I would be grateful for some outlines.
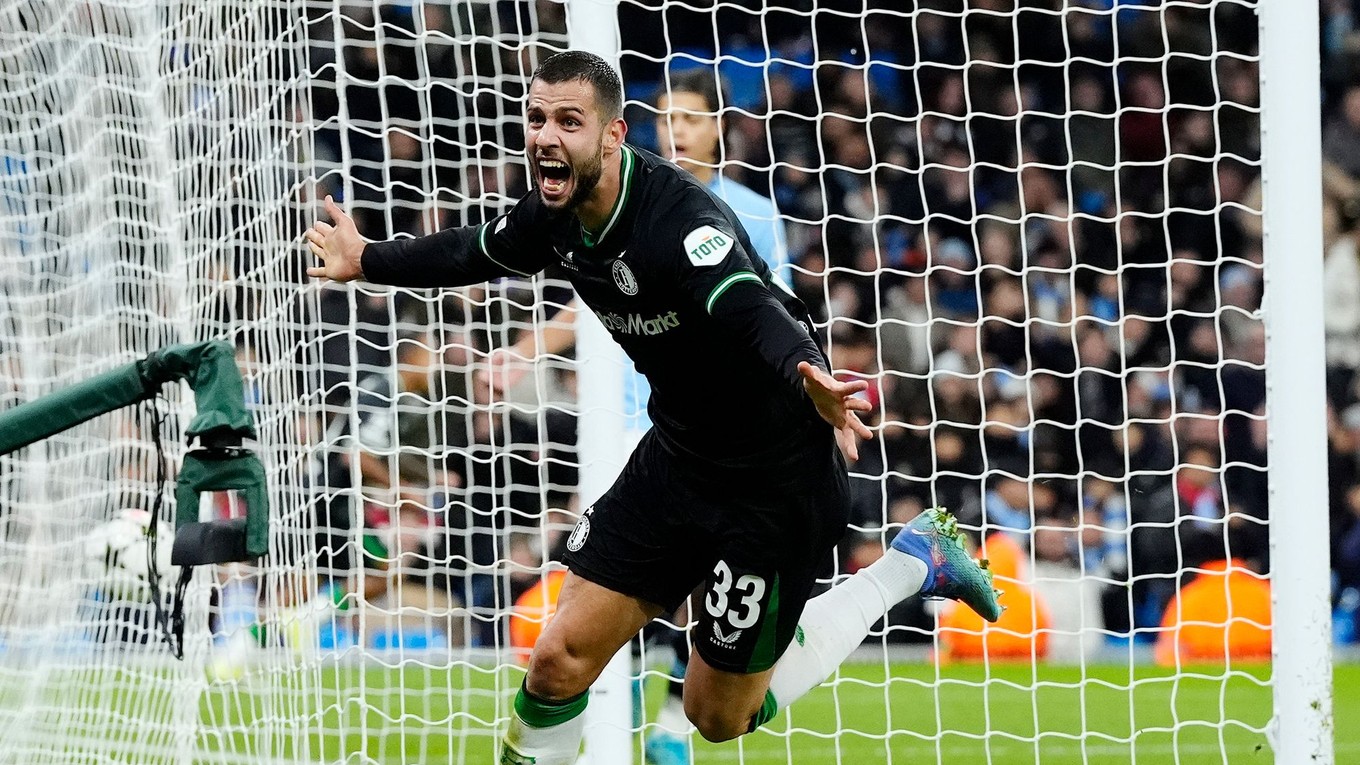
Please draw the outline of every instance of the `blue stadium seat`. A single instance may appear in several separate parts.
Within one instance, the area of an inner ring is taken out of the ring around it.
[[[448,647],[449,642],[444,631],[433,627],[399,627],[387,630],[375,630],[369,641],[370,647],[375,650],[393,650],[397,649],[416,650],[441,649]]]

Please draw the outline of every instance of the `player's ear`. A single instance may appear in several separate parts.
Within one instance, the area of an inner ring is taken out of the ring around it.
[[[624,142],[628,128],[626,123],[621,117],[612,119],[603,131],[603,147],[607,153],[612,153],[620,148]]]

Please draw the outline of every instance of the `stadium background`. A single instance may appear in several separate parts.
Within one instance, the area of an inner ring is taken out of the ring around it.
[[[1104,620],[1115,632],[1157,627],[1179,571],[1229,554],[1267,572],[1261,261],[1255,17],[1246,6],[1131,8],[1118,14],[1021,12],[1008,16],[996,2],[969,16],[923,11],[913,26],[887,5],[864,15],[821,3],[816,14],[726,5],[719,11],[620,5],[631,142],[656,150],[652,105],[671,71],[715,65],[730,91],[723,172],[775,200],[787,223],[794,288],[826,325],[837,367],[870,377],[884,430],[858,464],[856,516],[869,549],[881,541],[874,531],[935,503],[956,509],[966,523],[1014,528],[1025,545],[1034,525],[1058,536],[1051,561],[1106,578]],[[431,194],[443,195],[439,226],[483,223],[527,190],[522,165],[496,147],[522,151],[518,107],[533,55],[493,41],[496,31],[528,29],[525,6],[467,6],[458,22],[434,5],[417,20],[406,7],[352,8],[341,25],[343,68],[312,52],[314,119],[324,125],[316,149],[337,162],[347,155],[361,233],[384,237],[429,231]],[[395,337],[432,317],[430,301],[376,295],[359,303],[357,357],[349,356],[347,300],[339,290],[326,297],[328,394],[346,404],[350,361],[376,369],[390,363]],[[1337,425],[1333,495],[1337,548],[1353,522],[1348,499],[1360,422],[1350,368],[1338,357],[1331,392]],[[485,350],[509,336],[494,304],[487,310],[445,307],[434,323]],[[539,418],[530,407],[517,427],[543,427],[554,447],[570,450],[574,425],[568,418]],[[428,31],[455,37],[490,30],[489,40],[462,47],[415,44]],[[538,36],[566,35],[559,7],[539,5]],[[531,494],[571,483],[565,474],[509,480]],[[1328,107],[1344,99],[1345,84],[1328,85]],[[470,398],[465,381],[446,379],[456,398]],[[1338,554],[1338,572],[1353,579],[1355,563]],[[1172,524],[1192,506],[1203,524]],[[324,179],[324,191],[343,192],[338,172]],[[1074,533],[1080,520],[1115,533]],[[907,630],[894,639],[929,641],[927,632]],[[1350,242],[1338,215],[1331,240]],[[919,627],[928,624],[918,612],[900,618]],[[537,504],[523,495],[505,502],[511,507]],[[857,566],[853,546],[841,565]],[[1121,594],[1132,577],[1132,603]]]
[[[1081,4],[1059,16],[1057,2],[1025,5],[979,1],[965,18],[947,4],[922,3],[911,25],[893,4],[767,7],[727,2],[719,13],[625,2],[619,9],[632,141],[654,149],[650,108],[668,70],[717,64],[732,92],[723,171],[775,199],[789,227],[794,286],[826,324],[837,366],[872,378],[883,434],[857,465],[857,535],[837,563],[844,573],[872,558],[888,524],[934,502],[956,508],[969,523],[1013,531],[1031,565],[1056,578],[1076,570],[1112,635],[1068,650],[1118,657],[1126,683],[1129,656],[1147,660],[1163,606],[1188,569],[1229,553],[1258,574],[1270,571],[1265,532],[1264,402],[1256,19],[1249,4]],[[252,200],[214,212],[237,241],[195,284],[200,333],[236,339],[260,411],[276,411],[290,391],[323,391],[325,403],[299,417],[300,444],[330,460],[327,421],[355,406],[362,377],[394,369],[399,347],[430,338],[440,351],[427,400],[443,401],[441,412],[414,404],[416,428],[399,436],[417,480],[448,469],[466,487],[420,498],[437,509],[421,522],[457,532],[423,553],[410,577],[485,608],[464,639],[489,645],[503,641],[501,619],[567,522],[546,509],[574,507],[572,368],[568,361],[545,365],[547,383],[515,392],[514,407],[493,413],[474,385],[479,354],[510,341],[536,319],[528,307],[540,289],[510,282],[453,296],[324,291],[318,305],[291,304],[283,336],[261,342],[260,325],[279,326],[277,289],[304,283],[294,266],[283,284],[252,278],[279,270]],[[301,225],[319,196],[337,192],[373,238],[489,220],[525,190],[519,118],[523,87],[538,56],[567,42],[562,7],[549,3],[469,3],[452,6],[354,5],[307,7],[304,108],[270,113],[307,136],[297,156],[319,170],[318,182],[295,189]],[[1322,6],[1330,494],[1335,601],[1360,583],[1360,419],[1355,382],[1360,356],[1360,282],[1354,227],[1360,216],[1360,71],[1351,3]],[[1249,719],[1260,688],[1250,669],[1208,686],[1208,703],[1222,719]],[[285,518],[300,550],[319,521],[318,543],[342,551],[329,565],[347,568],[349,529],[326,514]],[[931,644],[929,615],[916,602],[895,613],[879,642]],[[1013,706],[1040,731],[1078,734],[1041,718],[1037,701],[989,700],[988,714]],[[465,669],[455,681],[428,672],[402,682],[426,698],[443,684],[478,686]],[[1046,670],[993,668],[969,681],[1036,682]],[[855,714],[839,697],[858,682],[829,688],[838,703],[813,714],[819,723]],[[382,736],[354,744],[378,757],[409,749]],[[184,190],[208,193],[230,173],[185,181]],[[226,150],[205,134],[176,151]],[[959,726],[968,745],[986,751],[982,730]],[[19,384],[0,387],[0,406],[21,400]],[[486,575],[447,560],[458,553],[486,566]],[[1024,724],[994,716],[985,729],[1021,730]],[[227,712],[233,731],[248,731],[255,719]],[[304,496],[324,485],[299,480],[285,490]],[[566,302],[560,284],[540,288],[549,301]],[[327,721],[325,730],[363,728],[368,723]],[[398,714],[381,702],[371,702],[376,719]],[[299,383],[276,386],[281,363]],[[1121,706],[1166,707],[1120,695]],[[1351,685],[1337,679],[1338,714]],[[390,670],[366,685],[393,687]],[[1264,739],[1248,730],[1242,752]],[[904,711],[890,729],[912,727]]]

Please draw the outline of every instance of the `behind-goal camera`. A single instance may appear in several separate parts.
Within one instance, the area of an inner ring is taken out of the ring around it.
[[[179,517],[172,552],[171,564],[182,567],[248,561],[260,555],[259,544],[251,545],[252,525],[262,526],[267,514],[267,501],[263,495],[263,474],[247,437],[238,432],[214,432],[201,435],[191,445],[191,449],[185,456],[176,489]],[[202,521],[190,519],[197,517],[199,498],[204,491],[236,490],[244,496],[247,508],[246,517]]]

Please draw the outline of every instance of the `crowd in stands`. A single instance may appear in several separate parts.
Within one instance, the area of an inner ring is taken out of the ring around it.
[[[1080,624],[1151,641],[1178,589],[1198,567],[1268,573],[1264,358],[1256,17],[1248,4],[1136,3],[978,0],[961,16],[951,3],[926,1],[908,15],[895,3],[819,3],[820,12],[740,2],[713,8],[626,2],[619,6],[630,142],[656,150],[652,106],[672,75],[695,67],[719,72],[728,91],[722,172],[775,201],[786,226],[792,285],[820,321],[837,369],[870,380],[878,436],[854,464],[854,527],[836,562],[844,573],[880,554],[885,528],[935,504],[954,509],[982,546],[993,536],[1017,546],[1033,577],[1051,583],[1085,576],[1082,593],[1050,606],[1080,609]],[[564,305],[571,294],[550,277],[547,288],[509,282],[442,295],[398,295],[360,288],[356,307],[340,289],[323,297],[325,391],[334,417],[359,399],[365,376],[389,374],[402,341],[436,348],[420,359],[429,388],[383,399],[413,428],[390,445],[412,463],[413,481],[441,495],[408,498],[448,531],[421,556],[461,601],[502,608],[525,586],[557,537],[540,531],[548,508],[574,510],[574,429],[570,364],[548,365],[534,407],[492,407],[475,374],[486,353],[530,327],[535,298]],[[362,234],[377,238],[485,222],[525,192],[519,106],[534,56],[493,39],[531,33],[560,46],[566,27],[555,4],[469,4],[449,10],[427,3],[418,19],[400,4],[348,9],[335,38],[352,44],[312,50],[317,153],[338,170],[320,181],[356,212]],[[1360,587],[1360,167],[1360,7],[1339,0],[1324,3],[1323,73],[1331,497],[1336,588]],[[891,615],[890,640],[928,641],[930,622],[917,602]],[[472,570],[522,574],[475,595]],[[488,622],[477,639],[497,640]]]
[[[1332,0],[1322,4],[1324,266],[1326,343],[1328,370],[1329,493],[1331,506],[1331,548],[1334,579],[1333,595],[1344,622],[1338,625],[1337,634],[1356,642],[1355,604],[1360,601],[1360,375],[1360,239],[1360,140],[1360,5],[1346,0]]]

